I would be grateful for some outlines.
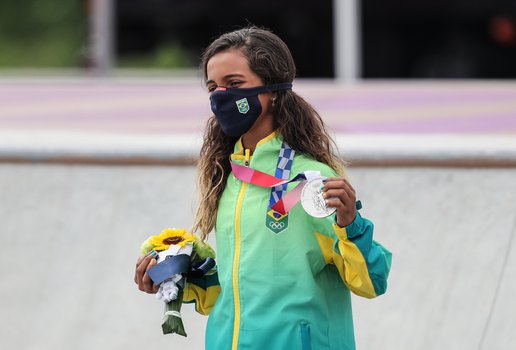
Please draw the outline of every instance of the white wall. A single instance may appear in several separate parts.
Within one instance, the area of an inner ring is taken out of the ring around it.
[[[164,167],[9,164],[0,164],[0,340],[2,349],[22,349],[53,350],[165,348],[203,349],[205,318],[194,313],[190,305],[184,305],[183,312],[188,338],[161,335],[162,303],[138,291],[133,281],[134,268],[140,242],[167,226],[187,227],[192,223],[195,168],[189,167]],[[512,349],[516,341],[515,300],[511,297],[516,291],[516,169],[393,168],[353,168],[349,174],[364,205],[363,214],[375,221],[377,238],[394,253],[389,289],[386,295],[374,300],[353,299],[358,349]]]

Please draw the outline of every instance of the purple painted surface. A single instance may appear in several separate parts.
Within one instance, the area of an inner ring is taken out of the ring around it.
[[[361,95],[357,96],[343,96],[340,98],[329,98],[325,100],[319,99],[314,99],[313,103],[328,111],[342,110],[351,111],[360,110],[364,108],[375,110],[381,110],[387,108],[445,105],[461,104],[471,102],[479,103],[483,101],[491,103],[505,101],[516,101],[516,92],[500,92],[496,93],[490,92],[460,93],[452,94],[444,92],[440,93],[433,92],[427,93],[418,92],[410,94],[408,96],[400,94],[379,94],[377,93],[365,96]]]
[[[366,132],[375,133],[381,132],[390,133],[430,133],[457,132],[461,133],[506,132],[516,132],[516,116],[513,112],[501,114],[495,116],[489,115],[458,118],[445,118],[435,119],[413,120],[393,121],[369,123],[362,123],[344,122],[335,128],[336,131],[351,133],[362,133]]]
[[[45,81],[14,83],[0,81],[0,129],[61,129],[133,132],[165,132],[169,133],[202,132],[206,120],[210,114],[208,94],[200,81],[182,82],[173,82],[149,79],[144,82],[99,80],[92,79],[81,82],[67,81]],[[416,83],[404,82],[362,83],[356,86],[340,85],[330,82],[298,81],[294,90],[314,105],[330,128],[337,132],[356,133],[435,133],[439,132],[468,133],[516,133],[516,83],[449,82],[437,83]]]

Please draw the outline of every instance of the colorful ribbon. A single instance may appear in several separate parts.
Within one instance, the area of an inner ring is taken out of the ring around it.
[[[302,190],[307,181],[316,178],[324,178],[319,171],[307,171],[299,173],[292,179],[288,180],[289,175],[295,152],[285,141],[280,151],[278,159],[278,164],[276,170],[276,177],[255,169],[232,162],[231,166],[233,174],[236,178],[244,182],[262,187],[272,188],[269,205],[273,210],[283,215],[290,211],[300,200]],[[288,183],[300,181],[300,183],[289,192],[285,194]],[[363,207],[359,200],[355,204],[356,209],[359,210]]]
[[[298,185],[284,196],[271,207],[274,210],[283,215],[287,213],[292,207],[296,205],[300,198],[301,191],[306,181],[318,177],[322,177],[318,171],[307,171],[299,173],[292,180],[284,180],[249,167],[244,166],[231,162],[231,165],[234,176],[238,179],[247,183],[263,187],[270,188],[293,182],[301,181]]]
[[[283,141],[278,157],[277,167],[276,168],[275,177],[285,180],[288,180],[290,173],[291,168],[295,154],[295,150],[285,141]],[[269,202],[269,207],[272,208],[274,204],[281,200],[286,193],[287,188],[287,184],[283,184],[272,188],[270,197]]]

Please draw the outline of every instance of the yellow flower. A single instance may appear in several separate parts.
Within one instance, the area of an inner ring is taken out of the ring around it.
[[[195,241],[195,236],[189,233],[184,229],[166,228],[168,229],[163,230],[159,235],[151,236],[148,241],[153,246],[155,251],[161,251],[166,250],[172,245],[178,245],[184,247],[186,243]]]

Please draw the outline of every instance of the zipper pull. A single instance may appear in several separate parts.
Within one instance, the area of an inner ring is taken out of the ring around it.
[[[250,149],[245,149],[245,159],[244,164],[247,168],[249,166],[250,160]]]

